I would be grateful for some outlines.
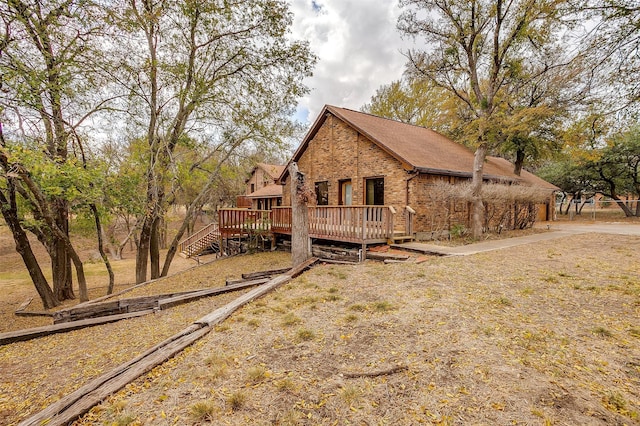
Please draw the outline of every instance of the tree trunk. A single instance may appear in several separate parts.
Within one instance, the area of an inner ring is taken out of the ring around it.
[[[514,165],[514,174],[520,177],[525,158],[525,154],[523,150],[518,150],[516,153],[516,159]]]
[[[107,294],[112,294],[114,289],[114,273],[109,261],[107,254],[105,253],[103,239],[103,230],[97,208],[96,208],[95,204],[91,204],[90,207],[94,216],[96,228],[98,243],[98,249],[102,259],[108,272],[109,278],[109,283],[108,287]]]
[[[53,233],[50,236],[50,250],[52,273],[53,290],[57,300],[61,301],[75,299],[72,283],[71,267],[71,263],[65,243]],[[54,226],[57,226],[63,233],[68,232],[68,218],[66,204],[64,200],[59,200],[51,202]]]
[[[624,202],[624,201],[619,198],[616,194],[612,194],[611,197],[616,203],[623,211],[624,212],[626,217],[630,217],[634,216],[633,212],[632,211]]]
[[[148,216],[145,216],[140,233],[136,255],[136,284],[138,284],[146,281],[150,242],[152,225],[151,220]]]
[[[17,206],[15,200],[15,192],[13,188],[13,184],[9,181],[8,185],[9,195],[9,201],[0,190],[0,205],[3,217],[10,229],[12,233],[16,247],[16,251],[20,254],[27,269],[34,285],[41,299],[44,309],[50,309],[59,305],[60,303],[48,283],[32,250],[26,233],[21,226],[17,212]]]
[[[474,239],[481,239],[483,232],[484,210],[484,204],[482,199],[483,169],[487,151],[487,142],[481,142],[476,150],[474,157],[474,162],[472,180],[472,203],[473,207],[472,224],[472,235]]]
[[[294,268],[303,263],[311,257],[310,242],[308,234],[309,226],[308,222],[307,193],[305,185],[305,178],[303,173],[299,172],[296,162],[290,162],[289,171],[291,186],[292,228],[292,267]]]
[[[160,245],[160,218],[156,216],[153,221],[151,229],[150,241],[150,245],[149,249],[150,259],[151,279],[156,279],[160,277],[160,253],[159,249]]]

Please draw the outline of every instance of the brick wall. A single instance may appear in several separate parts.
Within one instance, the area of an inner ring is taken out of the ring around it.
[[[395,208],[397,212],[401,213],[406,203],[406,180],[410,176],[398,161],[382,150],[370,140],[356,131],[341,120],[329,114],[329,115],[308,145],[298,162],[298,169],[305,174],[311,190],[316,182],[328,181],[329,205],[339,205],[340,182],[348,179],[352,180],[352,205],[365,205],[365,178],[384,178],[384,204]],[[284,187],[283,205],[290,205],[290,181],[288,177]],[[397,214],[394,227],[399,230],[404,229],[404,220],[402,214]]]
[[[414,229],[418,232],[447,230],[457,224],[463,225],[467,226],[470,222],[471,212],[471,206],[465,202],[451,202],[443,203],[435,196],[430,191],[430,187],[438,181],[442,181],[452,184],[459,182],[467,181],[467,179],[456,177],[420,174],[415,176],[410,180],[408,201],[410,206],[416,211],[416,216],[414,220]]]
[[[453,201],[445,203],[435,200],[428,188],[440,179],[452,184],[469,180],[457,177],[417,174],[411,172],[397,160],[338,118],[328,113],[328,116],[306,148],[298,162],[298,167],[301,172],[305,173],[308,185],[313,191],[315,182],[328,181],[329,205],[339,205],[340,181],[351,179],[353,195],[353,205],[365,205],[365,178],[384,177],[384,205],[395,207],[396,213],[394,226],[397,231],[403,231],[405,227],[405,206],[409,205],[416,211],[413,232],[449,230],[452,226],[459,225],[469,228],[471,224],[471,204],[461,201]],[[497,227],[496,221],[505,218],[505,212],[515,211],[515,206],[505,206],[487,205],[488,227]],[[290,205],[290,178],[288,177],[283,190],[283,205]]]

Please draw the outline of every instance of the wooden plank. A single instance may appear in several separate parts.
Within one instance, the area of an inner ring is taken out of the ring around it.
[[[98,325],[104,324],[121,320],[146,315],[153,312],[153,310],[146,310],[133,313],[114,315],[82,320],[26,329],[0,334],[0,346],[20,341],[24,341],[52,334],[55,334]]]
[[[259,280],[263,283],[268,281],[271,277],[263,277],[265,278],[249,279],[227,279],[225,282],[225,286],[229,286],[237,284],[245,283],[251,281]]]
[[[249,279],[260,278],[277,275],[283,274],[288,272],[292,268],[284,268],[282,269],[278,269],[263,271],[248,273],[244,273],[241,275],[243,279]]]
[[[387,259],[398,260],[405,260],[409,259],[410,256],[397,254],[385,253],[367,252],[367,258],[370,259],[383,261]]]
[[[54,324],[71,321],[93,317],[123,313],[119,301],[114,301],[106,302],[98,304],[79,306],[55,312],[54,315]]]
[[[147,296],[143,296],[112,301],[89,304],[83,304],[53,313],[54,319],[54,324],[77,320],[87,318],[91,318],[122,313],[132,312],[156,308],[160,300],[196,293],[208,289],[197,289],[188,291]]]
[[[203,325],[205,324],[210,326],[218,323],[224,320],[236,310],[242,306],[266,294],[281,285],[291,280],[318,262],[318,258],[310,258],[295,268],[291,269],[288,273],[277,276],[265,284],[241,296],[234,301],[198,320],[194,323]]]
[[[403,260],[391,259],[384,259],[384,263],[386,264],[397,263],[407,263],[407,259]]]
[[[358,265],[358,262],[345,261],[339,260],[329,259],[323,258],[319,260],[321,263],[325,263],[343,265]]]
[[[15,315],[19,316],[28,317],[44,316],[45,317],[53,317],[54,313],[53,312],[39,311],[17,311],[16,310]]]
[[[156,345],[132,360],[122,364],[109,372],[91,381],[85,385],[54,403],[35,415],[21,422],[18,426],[39,426],[45,424],[49,426],[60,426],[65,425],[78,418],[92,407],[136,378],[163,362],[189,345],[207,333],[210,329],[194,324]],[[168,356],[163,360],[159,359]],[[156,356],[160,353],[161,357]]]
[[[158,302],[158,307],[162,310],[185,303],[191,302],[204,297],[210,297],[210,296],[222,294],[247,288],[254,286],[263,284],[269,281],[268,279],[257,279],[223,287],[209,289],[162,300]]]
[[[25,310],[28,305],[33,301],[33,298],[30,298],[26,300],[16,309],[15,313],[21,312]]]

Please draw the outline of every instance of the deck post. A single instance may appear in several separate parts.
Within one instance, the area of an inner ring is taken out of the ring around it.
[[[362,220],[362,252],[361,259],[360,259],[363,263],[366,259],[366,246],[367,228],[367,224],[366,226],[369,207],[365,207],[362,212],[363,213]]]

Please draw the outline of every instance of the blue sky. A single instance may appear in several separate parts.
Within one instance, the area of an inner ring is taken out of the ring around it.
[[[312,123],[323,106],[327,104],[358,110],[367,102],[379,87],[401,77],[406,59],[401,52],[411,46],[411,41],[402,40],[396,28],[396,23],[400,10],[395,0],[289,0],[291,9],[294,14],[293,34],[295,38],[309,40],[311,48],[319,58],[313,76],[306,81],[312,92],[299,101],[296,118],[303,123]]]

